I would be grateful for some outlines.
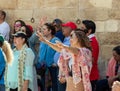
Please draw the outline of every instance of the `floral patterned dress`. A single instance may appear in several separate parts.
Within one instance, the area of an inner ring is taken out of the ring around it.
[[[64,49],[61,51],[61,54],[58,62],[59,68],[59,77],[62,77],[64,75],[66,79],[67,83],[67,90],[65,91],[92,91],[91,87],[90,78],[89,80],[90,73],[92,66],[92,54],[90,50],[86,48],[79,48],[79,53],[76,55],[72,54],[68,52]],[[71,66],[72,76],[69,75],[69,70],[70,72],[69,66],[69,62],[71,62]]]

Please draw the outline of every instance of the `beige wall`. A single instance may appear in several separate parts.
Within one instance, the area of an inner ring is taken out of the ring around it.
[[[96,34],[100,44],[100,49],[99,66],[101,77],[105,76],[105,69],[108,61],[112,54],[111,50],[112,50],[113,47],[119,44],[120,44],[120,2],[119,0],[0,0],[0,8],[5,10],[7,13],[7,19],[6,19],[11,26],[12,26],[15,20],[18,19],[22,19],[27,23],[33,25],[34,29],[35,28],[40,18],[44,16],[47,16],[49,21],[53,20],[55,18],[59,18],[63,20],[64,22],[69,21],[74,21],[74,22],[78,19],[82,20],[87,19],[91,19],[95,21],[97,25],[97,32]],[[35,23],[31,23],[30,19],[33,17],[35,19]],[[79,24],[78,27],[80,26]]]

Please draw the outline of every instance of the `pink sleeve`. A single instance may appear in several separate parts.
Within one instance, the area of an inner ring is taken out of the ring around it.
[[[115,68],[116,62],[113,57],[109,60],[109,61],[107,69],[106,76],[107,76],[111,77],[115,75]]]
[[[60,73],[63,73],[58,75],[61,76],[63,76],[63,74],[66,76],[68,76],[68,61],[70,58],[69,52],[68,54],[66,51],[67,50],[62,49],[58,62],[58,66],[59,66]]]

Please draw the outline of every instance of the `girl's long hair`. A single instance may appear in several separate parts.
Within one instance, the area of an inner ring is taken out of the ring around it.
[[[74,31],[75,34],[78,39],[79,44],[83,47],[85,47],[89,49],[90,51],[91,49],[90,40],[89,39],[85,34],[83,31],[75,30],[77,31]]]
[[[10,45],[7,41],[4,41],[2,47],[2,49],[4,53],[5,59],[8,64],[11,64],[13,60],[13,52]]]

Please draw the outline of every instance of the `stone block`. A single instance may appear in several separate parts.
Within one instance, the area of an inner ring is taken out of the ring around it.
[[[118,28],[118,32],[120,32],[120,27],[119,25]],[[120,26],[120,21],[119,20],[119,24]]]
[[[14,12],[16,13],[14,15],[16,16],[14,16],[16,20],[19,19],[21,19],[25,21],[31,21],[29,20],[33,17],[32,16],[33,11],[31,10],[15,10]]]
[[[48,21],[52,20],[56,18],[56,8],[39,8],[41,9],[36,9],[34,13],[34,16],[37,22],[39,22],[39,21],[41,17],[45,17],[46,16]]]
[[[112,51],[113,47],[117,46],[115,45],[101,45],[100,48],[100,54],[98,62],[98,66],[100,75],[100,79],[102,79],[106,77],[106,72],[108,64],[109,61],[112,56]]]
[[[113,48],[117,45],[112,44],[114,45],[102,45],[100,46],[101,52],[101,56],[103,60],[104,61],[109,61],[109,60],[112,56],[112,52]]]
[[[120,43],[120,32],[109,32],[105,33],[105,32],[100,33],[100,32],[95,34],[97,34],[97,37],[99,41],[100,45],[119,45]]]
[[[6,14],[6,21],[8,22],[11,27],[13,27],[14,22],[15,20],[15,16],[14,18],[15,14],[14,16],[14,10],[5,10]]]
[[[90,2],[89,0],[78,0],[79,3],[78,8],[81,9],[85,9],[94,8],[94,7]]]
[[[100,79],[104,79],[106,76],[106,70],[108,62],[108,61],[103,60],[105,59],[100,58],[98,61],[98,67],[99,71]]]
[[[71,21],[76,20],[77,16],[77,9],[75,8],[61,8],[57,10],[56,13],[56,17],[58,17],[62,19],[62,20],[69,21],[73,20]],[[66,19],[66,17],[67,17],[67,18]]]
[[[95,7],[99,7],[108,8],[112,8],[112,1],[114,0],[89,0],[90,3]]]
[[[77,7],[78,3],[78,0],[44,0],[45,6],[46,7],[55,7],[60,8],[63,7],[61,8],[66,7],[72,8]]]
[[[44,0],[18,0],[18,4],[17,2],[18,6],[18,9],[31,9],[32,10],[37,9],[43,7],[44,7],[45,3],[44,5]]]
[[[120,9],[120,0],[113,0],[112,4],[112,8],[115,9]]]
[[[36,6],[37,8],[36,9],[45,7],[45,0],[36,0]]]
[[[104,21],[108,19],[109,19],[108,14],[109,9],[103,8],[88,8],[90,9],[86,9],[82,10],[82,13],[85,13],[81,15],[85,15],[83,17],[87,19],[90,19],[98,21]],[[81,10],[80,11],[81,13]]]
[[[118,31],[119,21],[117,20],[111,20],[113,19],[105,21],[105,32],[117,32]]]
[[[17,0],[0,0],[1,4],[0,2],[0,9],[15,9],[17,6]]]
[[[112,49],[117,45],[100,45],[100,52],[99,56],[98,65],[100,75],[100,79],[102,79],[106,77],[106,72],[108,64],[109,61],[112,56]]]
[[[78,13],[77,11],[78,16],[81,21],[87,19],[85,13],[83,9],[79,9]]]
[[[112,19],[120,19],[120,11],[119,13],[120,8],[118,9],[111,9],[109,12],[109,18]]]
[[[95,22],[96,24],[96,32],[104,32],[105,31],[104,27],[105,29],[105,23],[102,21],[97,21]]]

